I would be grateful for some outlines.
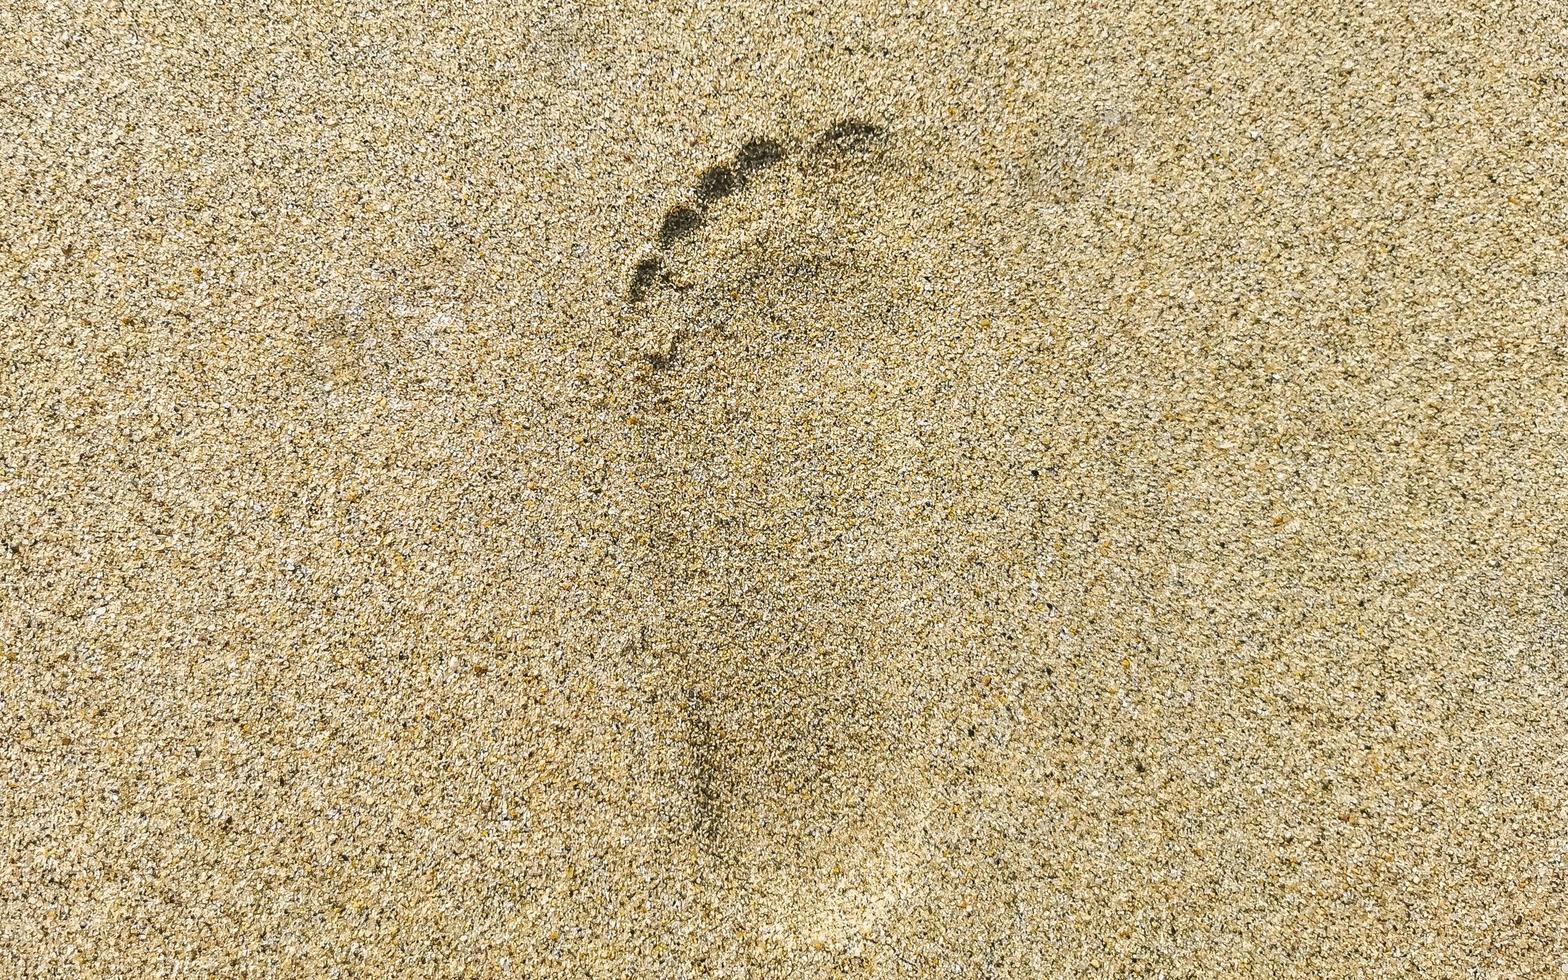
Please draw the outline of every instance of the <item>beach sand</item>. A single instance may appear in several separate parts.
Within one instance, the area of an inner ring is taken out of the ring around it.
[[[10,976],[1031,977],[1552,977],[1568,972],[1568,561],[1568,17],[1557,4],[770,4],[749,1],[662,9],[646,4],[0,5],[0,283],[0,974]]]

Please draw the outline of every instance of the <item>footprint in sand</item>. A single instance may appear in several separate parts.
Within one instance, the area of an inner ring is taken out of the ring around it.
[[[737,313],[736,304],[765,300],[766,285],[812,273],[813,252],[800,237],[803,228],[780,229],[788,221],[782,206],[803,196],[819,196],[849,175],[874,167],[887,135],[880,126],[848,119],[832,125],[813,138],[801,142],[759,137],[742,144],[731,158],[709,166],[698,174],[687,199],[666,211],[642,257],[630,269],[625,295],[630,311],[630,327],[652,369],[666,368],[677,346],[711,325],[712,314]]]
[[[621,326],[636,353],[638,439],[648,486],[648,573],[666,611],[669,653],[679,680],[679,724],[685,729],[690,831],[718,869],[810,864],[814,855],[848,855],[876,836],[877,866],[860,868],[871,891],[904,872],[867,807],[897,740],[897,726],[886,723],[905,679],[893,663],[867,602],[877,589],[865,489],[875,478],[875,426],[847,415],[835,394],[854,382],[855,351],[876,349],[891,300],[876,284],[892,260],[873,233],[885,197],[875,183],[896,176],[896,151],[882,127],[843,120],[803,140],[754,139],[697,175],[686,200],[669,208],[627,275]],[[810,901],[847,930],[877,902],[862,896],[841,903]],[[759,905],[801,905],[781,891]]]

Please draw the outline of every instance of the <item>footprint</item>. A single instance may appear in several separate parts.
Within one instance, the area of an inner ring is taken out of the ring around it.
[[[696,837],[710,846],[718,836],[717,811],[719,801],[716,786],[716,774],[719,767],[718,748],[713,739],[711,714],[705,692],[689,688],[684,692],[685,724],[692,803],[692,829]]]
[[[853,512],[866,496],[857,481],[889,478],[867,469],[856,456],[870,445],[827,433],[850,424],[834,396],[860,367],[849,348],[875,349],[884,337],[890,255],[877,228],[897,202],[898,149],[883,127],[846,119],[801,139],[755,139],[695,175],[687,194],[655,226],[642,256],[630,266],[619,312],[630,345],[639,467],[648,490],[646,572],[664,610],[682,744],[689,835],[706,873],[748,882],[757,915],[772,919],[792,892],[786,881],[758,878],[747,868],[802,868],[826,853],[871,895],[906,873],[906,859],[892,859],[885,825],[873,831],[880,775],[898,751],[889,718],[905,678],[892,664],[867,600],[873,569],[837,553],[864,546],[864,526]],[[826,904],[801,936],[817,935],[827,922],[858,922],[838,898]],[[865,855],[866,866],[854,867],[849,854]]]
[[[714,163],[697,174],[684,200],[668,208],[626,279],[624,324],[648,366],[656,370],[668,367],[677,347],[710,323],[713,314],[762,297],[767,280],[798,279],[822,270],[820,256],[792,254],[789,242],[772,241],[772,254],[766,255],[772,210],[787,199],[818,195],[849,174],[875,166],[875,151],[887,140],[884,128],[860,120],[843,120],[804,140],[757,138],[742,144],[730,158]]]

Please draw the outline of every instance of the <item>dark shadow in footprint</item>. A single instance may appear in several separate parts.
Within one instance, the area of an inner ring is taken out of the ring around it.
[[[703,223],[703,217],[698,211],[688,206],[682,205],[669,210],[661,225],[658,236],[660,246],[667,248],[696,231]]]
[[[696,197],[700,204],[705,205],[727,196],[739,189],[744,184],[745,178],[735,167],[729,164],[719,164],[708,168],[699,175]]]
[[[787,152],[783,144],[771,139],[756,139],[748,142],[741,147],[736,156],[736,165],[745,174],[757,171],[783,159]]]
[[[640,302],[652,287],[663,275],[664,261],[659,257],[650,257],[637,262],[632,272],[629,290],[629,296],[632,302]]]
[[[690,757],[689,770],[692,786],[692,827],[697,837],[708,842],[710,848],[716,844],[720,827],[718,811],[718,747],[715,743],[709,709],[701,692],[689,689],[686,693],[685,714],[688,749]]]
[[[705,206],[742,189],[754,174],[783,159],[787,152],[784,146],[776,141],[763,139],[749,141],[740,148],[733,161],[713,165],[699,174],[695,195],[699,205]]]

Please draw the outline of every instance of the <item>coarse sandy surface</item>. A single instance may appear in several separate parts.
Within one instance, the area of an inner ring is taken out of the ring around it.
[[[196,3],[0,0],[0,968],[3,977],[1554,977],[1568,969],[1568,12],[1561,3],[701,3]]]

